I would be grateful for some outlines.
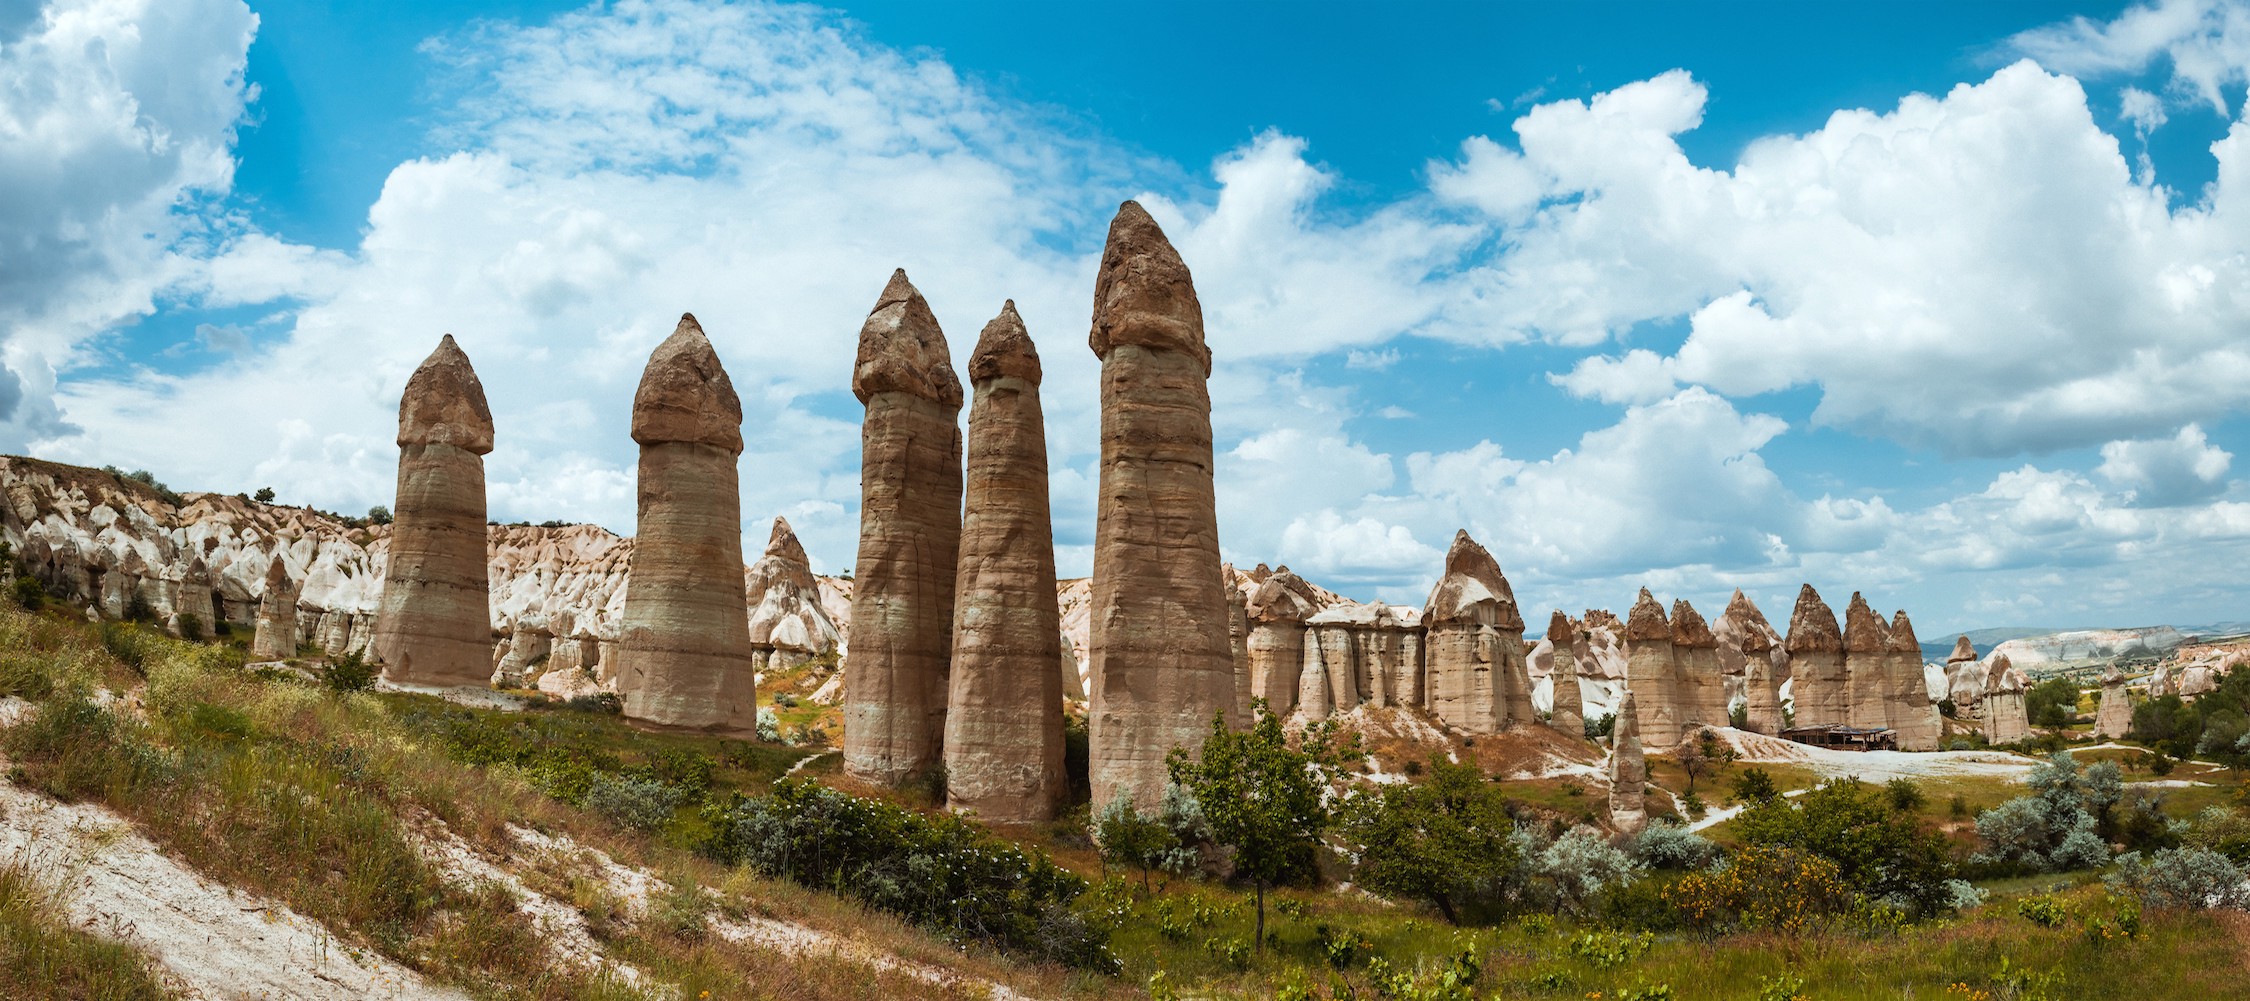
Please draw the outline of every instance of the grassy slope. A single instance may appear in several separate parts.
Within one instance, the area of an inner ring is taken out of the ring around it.
[[[85,1001],[159,1001],[173,996],[152,972],[146,958],[131,948],[95,936],[70,926],[53,891],[19,862],[0,867],[0,998],[81,999]]]

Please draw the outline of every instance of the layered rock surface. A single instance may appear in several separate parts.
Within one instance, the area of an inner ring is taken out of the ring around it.
[[[653,351],[634,399],[631,434],[640,447],[638,478],[638,527],[617,648],[616,682],[627,716],[662,725],[732,733],[755,732],[755,677],[750,647],[740,539],[740,501],[736,461],[742,449],[740,401],[713,348],[692,315],[684,315],[673,333]]]
[[[1795,727],[1808,727],[1849,723],[1847,678],[1843,637],[1834,615],[1810,584],[1803,585],[1795,605],[1785,645],[1790,661],[1791,689]]]
[[[1608,761],[1609,797],[1608,807],[1613,826],[1622,834],[1636,834],[1646,826],[1645,791],[1647,772],[1644,752],[1638,731],[1635,693],[1629,690],[1622,697],[1612,735],[1612,750]]]
[[[1933,751],[1939,749],[1942,735],[1942,724],[1937,706],[1929,698],[1929,686],[1919,642],[1906,612],[1901,609],[1895,613],[1887,633],[1888,672],[1883,694],[1890,704],[1889,725],[1895,730],[1898,749],[1908,751]]]
[[[2105,669],[2101,678],[2100,697],[2096,713],[2095,732],[2096,737],[2115,739],[2126,737],[2131,727],[2132,708],[2126,688],[2124,673],[2113,663]]]
[[[1524,624],[1513,593],[1496,560],[1464,530],[1458,532],[1449,549],[1444,572],[1433,589],[1422,616],[1429,708],[1438,719],[1468,733],[1493,733],[1510,726],[1528,725],[1537,721],[1522,641]]]
[[[1989,660],[1983,698],[1983,730],[1987,741],[1994,745],[2012,744],[2030,738],[2026,701],[2024,677],[2015,670],[2006,653],[1995,651]]]
[[[486,550],[486,501],[483,456],[493,450],[494,426],[480,380],[450,334],[410,377],[401,397],[397,443],[400,451],[390,548],[371,648],[385,678],[397,683],[437,686],[484,686],[493,674]]]
[[[294,657],[300,644],[297,591],[283,560],[277,555],[269,564],[259,602],[250,654],[254,659],[275,660]]]
[[[1720,642],[1703,617],[1684,599],[1674,601],[1671,614],[1672,649],[1675,660],[1681,723],[1683,734],[1699,727],[1724,727],[1730,724],[1728,688],[1720,655]]]
[[[1583,696],[1580,688],[1576,649],[1576,628],[1569,618],[1559,609],[1552,613],[1546,639],[1551,658],[1551,725],[1565,735],[1576,738],[1584,737]]]
[[[1736,589],[1714,632],[1721,638],[1720,654],[1723,662],[1731,655],[1741,666],[1746,727],[1752,731],[1777,736],[1785,726],[1779,687],[1786,680],[1789,663],[1780,637],[1756,606],[1741,590]]]
[[[1627,686],[1630,703],[1637,707],[1636,737],[1657,749],[1670,747],[1678,742],[1681,732],[1679,685],[1674,655],[1672,627],[1663,608],[1644,587],[1629,614],[1624,633],[1627,652]],[[1619,714],[1620,722],[1625,717],[1622,708]]]
[[[1199,303],[1187,268],[1152,218],[1138,204],[1126,202],[1112,221],[1097,280],[1089,345],[1101,364],[1101,455],[1089,640],[1090,770],[1094,803],[1105,805],[1122,796],[1149,810],[1160,802],[1166,778],[1164,758],[1174,746],[1195,753],[1215,713],[1232,705],[1234,670],[1217,534],[1208,378],[1211,362]]]
[[[1892,702],[1887,692],[1890,669],[1888,628],[1859,592],[1854,592],[1847,606],[1843,634],[1845,681],[1845,723],[1857,728],[1880,729],[1892,724]]]
[[[1039,393],[1041,369],[1035,348],[1011,300],[984,330],[968,364],[974,393],[966,445],[965,510],[960,532],[949,702],[945,714],[943,751],[949,807],[1007,823],[1050,820],[1069,796],[1064,766],[1063,687],[1057,668],[1062,649],[1051,526],[1044,422]]]

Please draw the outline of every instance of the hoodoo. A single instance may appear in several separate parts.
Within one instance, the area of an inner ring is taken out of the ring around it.
[[[1217,536],[1208,378],[1212,367],[1201,310],[1188,269],[1148,212],[1128,200],[1111,223],[1097,280],[1089,345],[1102,364],[1099,496],[1090,607],[1090,777],[1096,810],[1124,795],[1144,810],[1157,807],[1166,781],[1165,756],[1175,746],[1196,753],[1215,713],[1229,706],[1234,696],[1233,663]]]
[[[493,674],[493,631],[488,604],[486,490],[482,457],[494,448],[494,425],[482,386],[466,355],[448,334],[410,378],[400,400],[398,439],[400,454],[391,540],[371,649],[386,679],[398,684],[486,687]]]
[[[1263,580],[1247,600],[1246,612],[1250,625],[1247,646],[1250,663],[1252,697],[1265,699],[1272,711],[1285,714],[1299,698],[1300,673],[1306,661],[1307,631],[1304,621],[1318,610],[1301,592],[1308,590],[1301,580],[1285,567]],[[1321,701],[1325,708],[1326,692],[1322,684]]]
[[[1755,732],[1776,736],[1782,731],[1784,719],[1779,694],[1780,680],[1776,677],[1774,632],[1760,609],[1738,588],[1732,595],[1716,631],[1722,635],[1722,642],[1734,645],[1743,659],[1745,726]]]
[[[1495,559],[1464,530],[1458,531],[1447,553],[1445,570],[1428,599],[1423,617],[1430,711],[1451,726],[1472,733],[1494,733],[1507,726],[1535,722],[1522,641],[1524,625],[1513,592]]]
[[[1834,614],[1810,584],[1803,585],[1794,608],[1785,645],[1791,661],[1792,695],[1795,726],[1806,727],[1847,723],[1844,641]]]
[[[800,541],[785,518],[776,516],[772,525],[768,545],[760,559],[748,568],[745,576],[746,604],[750,607],[749,634],[755,671],[788,670],[838,647],[842,635],[820,606],[819,585]]]
[[[742,450],[740,401],[713,348],[693,316],[684,314],[674,332],[653,351],[633,401],[632,436],[640,446],[638,474],[638,525],[618,639],[616,677],[626,716],[663,725],[743,733],[755,731],[755,675],[749,638],[740,536],[740,501],[736,460]]]
[[[1970,638],[1962,634],[1958,639],[1947,661],[1946,669],[1948,693],[1963,718],[1974,709],[1980,709],[1984,687],[1985,667],[1980,662]]]
[[[1677,677],[1671,625],[1663,608],[1644,587],[1629,614],[1623,635],[1627,649],[1627,687],[1637,708],[1636,737],[1651,746],[1667,749],[1678,742],[1681,732]],[[1618,714],[1621,721],[1626,717],[1622,708]]]
[[[264,589],[258,604],[251,650],[252,657],[269,660],[284,659],[295,656],[300,640],[297,627],[297,586],[289,577],[283,558],[277,553],[272,559],[264,578]]]
[[[1635,693],[1628,690],[1621,700],[1612,733],[1613,745],[1608,764],[1609,792],[1609,811],[1614,826],[1623,834],[1636,834],[1646,826],[1645,791],[1647,772],[1643,747],[1639,737]]]
[[[2105,668],[2100,680],[2101,689],[2096,718],[2095,733],[2097,737],[2115,739],[2124,738],[2131,727],[2132,711],[2122,672],[2114,663]]]
[[[1892,711],[1889,724],[1896,733],[1899,749],[1909,751],[1933,751],[1939,749],[1942,727],[1937,708],[1929,698],[1920,645],[1905,610],[1897,610],[1887,633],[1888,675],[1886,694]]]
[[[861,530],[852,600],[850,651],[845,663],[843,756],[846,773],[865,781],[895,786],[942,763],[957,572],[962,526],[962,441],[957,423],[964,395],[937,319],[902,269],[893,274],[860,332],[853,376],[853,393],[863,405]]]
[[[1007,823],[1050,820],[1069,794],[1064,765],[1060,618],[1058,613],[1038,355],[1011,300],[984,329],[967,367],[973,391],[966,446],[965,513],[960,538],[949,701],[945,716],[944,753],[948,806]]]
[[[1984,688],[1984,734],[1991,745],[2005,745],[2025,740],[2030,737],[2024,686],[2008,657],[2002,653],[1993,653]]]
[[[1581,739],[1584,735],[1583,696],[1579,682],[1576,652],[1576,631],[1569,618],[1559,609],[1552,614],[1547,635],[1552,652],[1551,687],[1551,726],[1567,736]]]
[[[1853,727],[1873,729],[1885,728],[1892,724],[1892,701],[1889,690],[1890,663],[1887,627],[1859,592],[1854,592],[1847,606],[1843,634],[1845,681],[1845,723]]]
[[[1727,690],[1719,653],[1719,641],[1704,618],[1685,599],[1674,601],[1671,614],[1672,646],[1676,668],[1679,697],[1679,718],[1684,732],[1695,727],[1724,727],[1729,725]]]

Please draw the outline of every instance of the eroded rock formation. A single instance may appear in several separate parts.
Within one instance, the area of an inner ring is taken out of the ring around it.
[[[1699,727],[1724,727],[1729,725],[1727,687],[1719,654],[1719,641],[1704,618],[1686,600],[1675,600],[1670,617],[1672,647],[1679,702],[1679,717],[1683,734]]]
[[[1230,706],[1235,692],[1217,533],[1208,380],[1211,365],[1201,311],[1188,270],[1153,219],[1136,203],[1126,201],[1111,224],[1097,280],[1089,345],[1101,362],[1101,457],[1089,641],[1091,783],[1097,809],[1123,795],[1145,810],[1158,805],[1167,777],[1163,760],[1172,748],[1199,750],[1214,713]]]
[[[1853,727],[1879,729],[1892,726],[1893,702],[1887,691],[1890,672],[1887,625],[1856,590],[1847,605],[1843,634],[1845,682],[1845,723]]]
[[[1946,668],[1949,696],[1955,704],[1957,713],[1965,719],[1980,707],[1986,671],[1969,638],[1962,634],[1958,639],[1948,658]]]
[[[1301,673],[1307,661],[1305,621],[1317,612],[1316,604],[1307,597],[1308,587],[1285,566],[1259,583],[1244,606],[1250,627],[1246,642],[1253,698],[1263,698],[1276,713],[1287,713],[1299,702]],[[1318,693],[1323,716],[1327,708],[1325,677]],[[1312,655],[1317,661],[1317,645]]]
[[[1067,797],[1061,683],[1056,667],[1062,649],[1048,493],[1047,453],[1040,396],[1041,366],[1034,346],[1011,300],[983,330],[968,367],[973,393],[966,448],[965,512],[960,531],[949,704],[946,708],[943,751],[949,807],[1006,823],[1050,820]]]
[[[1645,791],[1647,772],[1643,746],[1638,733],[1636,693],[1628,689],[1621,700],[1612,735],[1612,751],[1608,761],[1609,795],[1609,812],[1613,825],[1623,834],[1636,834],[1646,826]]]
[[[1920,645],[1905,610],[1895,612],[1886,637],[1888,668],[1884,694],[1891,708],[1888,724],[1895,730],[1899,749],[1909,751],[1934,751],[1940,747],[1942,725],[1937,707],[1930,699]]]
[[[1745,726],[1755,732],[1776,736],[1783,728],[1784,720],[1779,689],[1788,662],[1779,637],[1757,606],[1738,588],[1733,594],[1715,630],[1721,641],[1722,662],[1731,658],[1741,663]]]
[[[409,379],[401,398],[397,442],[400,452],[391,540],[371,648],[385,678],[397,684],[486,687],[493,674],[486,551],[486,492],[482,457],[493,449],[494,425],[482,387],[468,359],[448,334]]]
[[[1791,695],[1796,728],[1848,723],[1847,694],[1848,685],[1843,638],[1834,614],[1810,584],[1803,585],[1794,608],[1785,645],[1791,664]]]
[[[1987,741],[1994,745],[2005,745],[2028,739],[2030,735],[2023,679],[2014,669],[2007,655],[1995,652],[1988,665],[1983,702],[1984,713],[1983,728]]]
[[[750,607],[748,626],[754,667],[758,672],[790,670],[840,647],[842,635],[820,604],[820,586],[802,546],[786,518],[775,517],[764,555],[748,568],[745,581],[746,600]]]
[[[866,408],[863,427],[861,529],[852,605],[852,652],[845,665],[844,764],[848,774],[868,782],[900,784],[942,763],[950,654],[961,527],[962,445],[957,423],[964,396],[943,334],[929,306],[901,270],[894,273],[861,329],[853,377],[854,394]]]
[[[1583,697],[1580,689],[1576,650],[1577,630],[1566,615],[1558,609],[1551,616],[1547,637],[1552,653],[1550,723],[1559,732],[1574,738],[1584,738]]]
[[[674,332],[653,351],[634,398],[631,436],[639,444],[638,525],[617,648],[616,682],[627,716],[662,725],[735,733],[754,733],[756,706],[740,538],[740,501],[736,461],[742,450],[740,401],[711,344],[692,315],[683,315]]]
[[[2123,673],[2114,663],[2105,668],[2101,677],[2100,698],[2096,714],[2095,733],[2097,737],[2116,739],[2126,737],[2132,724],[2132,709]]]
[[[1510,585],[1490,553],[1463,530],[1458,532],[1448,551],[1444,573],[1434,587],[1422,616],[1429,710],[1447,724],[1470,733],[1494,733],[1503,728],[1536,723],[1522,641],[1523,621]]]
[[[252,658],[263,660],[287,659],[296,655],[300,640],[297,623],[297,592],[281,556],[275,556],[269,563],[258,604],[251,651]]]
[[[1627,653],[1627,689],[1637,710],[1636,729],[1637,738],[1653,748],[1669,748],[1678,742],[1681,734],[1680,699],[1673,647],[1673,630],[1664,610],[1647,588],[1642,589],[1628,616],[1623,636]],[[1625,719],[1620,709],[1619,720]]]

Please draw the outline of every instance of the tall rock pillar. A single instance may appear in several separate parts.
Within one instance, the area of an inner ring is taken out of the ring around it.
[[[1716,630],[1722,641],[1722,660],[1730,646],[1737,651],[1743,662],[1745,710],[1745,727],[1751,731],[1771,735],[1779,734],[1784,726],[1778,689],[1782,680],[1779,676],[1786,664],[1786,654],[1778,649],[1778,636],[1757,606],[1738,588],[1733,594]]]
[[[1675,601],[1671,613],[1672,644],[1679,688],[1680,722],[1683,732],[1696,727],[1725,727],[1729,725],[1726,684],[1719,652],[1719,641],[1707,622],[1685,599]]]
[[[1613,825],[1623,834],[1636,834],[1646,826],[1645,789],[1647,774],[1644,750],[1639,735],[1636,707],[1636,694],[1629,689],[1621,700],[1612,733],[1612,751],[1608,762],[1609,794],[1609,810]]]
[[[2119,739],[2126,736],[2131,727],[2132,709],[2123,674],[2115,664],[2110,664],[2101,675],[2101,689],[2095,724],[2095,735],[2102,738]]]
[[[1889,682],[1891,658],[1888,653],[1888,628],[1859,592],[1854,592],[1846,610],[1843,634],[1845,681],[1845,723],[1856,728],[1879,729],[1893,726],[1893,699]]]
[[[1792,616],[1785,644],[1791,664],[1793,716],[1796,728],[1847,723],[1847,680],[1843,637],[1834,615],[1810,584],[1802,586]]]
[[[266,660],[287,659],[296,655],[300,640],[297,624],[297,585],[290,579],[282,557],[277,553],[272,559],[264,579],[264,589],[258,604],[251,650],[251,657]]]
[[[1450,726],[1469,733],[1492,733],[1511,723],[1530,722],[1529,682],[1521,639],[1524,625],[1510,585],[1490,553],[1461,529],[1448,549],[1444,573],[1434,588],[1424,609],[1427,704],[1431,713]]]
[[[1956,717],[1964,719],[1980,714],[1982,697],[1984,690],[1985,668],[1975,651],[1971,639],[1961,634],[1948,658],[1946,667],[1948,696],[1955,703]]]
[[[1061,677],[1055,666],[1062,655],[1048,487],[1047,453],[1039,388],[1042,372],[1038,355],[1011,300],[984,329],[967,366],[973,392],[966,447],[965,510],[960,537],[949,700],[945,716],[944,753],[949,807],[1006,823],[1050,820],[1066,799]]]
[[[1576,631],[1569,618],[1559,609],[1552,614],[1547,634],[1552,652],[1550,677],[1551,683],[1551,725],[1566,736],[1576,739],[1584,738],[1583,695],[1578,679],[1578,668],[1575,647]]]
[[[662,725],[734,733],[755,733],[755,679],[741,547],[740,500],[736,460],[742,450],[740,401],[713,348],[693,316],[683,315],[675,331],[652,352],[633,401],[632,436],[640,446],[638,473],[638,526],[618,638],[615,673],[626,716]]]
[[[1637,706],[1637,738],[1653,748],[1669,748],[1679,741],[1681,730],[1678,677],[1671,626],[1663,608],[1644,587],[1628,616],[1623,638],[1627,649],[1627,690],[1635,695],[1632,704]],[[1619,721],[1626,716],[1621,708]]]
[[[942,331],[925,300],[901,271],[895,271],[861,330],[853,378],[854,394],[864,404],[861,525],[844,687],[844,768],[853,777],[880,784],[897,785],[942,763],[962,516],[962,444],[957,419],[964,397]]]
[[[1128,200],[1111,224],[1097,280],[1089,345],[1101,362],[1101,460],[1090,622],[1090,763],[1093,800],[1097,810],[1123,795],[1144,811],[1156,809],[1167,781],[1165,757],[1175,746],[1196,754],[1214,716],[1234,699],[1233,664],[1217,534],[1208,379],[1212,367],[1200,308],[1189,271],[1150,215]]]
[[[2002,653],[1994,653],[1989,665],[1983,700],[1984,715],[1983,726],[1988,743],[1995,745],[2006,745],[2029,739],[2030,733],[2023,679],[2014,669],[2008,657]]]
[[[1307,629],[1304,621],[1317,611],[1298,591],[1305,585],[1285,567],[1261,582],[1245,606],[1250,625],[1246,644],[1250,663],[1252,697],[1265,699],[1274,713],[1285,715],[1299,701],[1301,672],[1307,662]],[[1325,683],[1320,692],[1323,713],[1326,707]],[[1318,649],[1315,642],[1311,656],[1317,661]]]
[[[1897,610],[1888,631],[1886,649],[1889,658],[1887,696],[1892,711],[1890,725],[1896,732],[1899,749],[1911,751],[1935,751],[1939,746],[1942,726],[1936,705],[1930,700],[1920,647],[1911,622],[1903,610]]]
[[[400,400],[398,440],[400,455],[391,542],[371,649],[387,681],[430,686],[488,686],[492,673],[492,625],[488,597],[486,494],[482,457],[494,447],[494,425],[479,378],[450,334],[410,377]]]

